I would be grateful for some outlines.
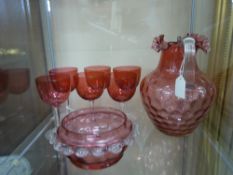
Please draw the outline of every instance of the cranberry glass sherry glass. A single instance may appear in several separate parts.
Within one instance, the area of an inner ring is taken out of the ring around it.
[[[107,87],[109,86],[110,80],[110,76],[111,68],[109,66],[99,65],[95,65],[93,66],[89,66],[84,68],[85,75],[87,84],[95,91],[102,91]],[[94,108],[94,100],[92,100],[91,103],[92,108]]]
[[[132,98],[136,90],[136,88],[140,80],[141,70],[142,69],[138,66],[120,66],[113,68],[113,73],[112,73],[110,85],[109,84],[108,91],[109,95],[115,100],[119,102],[121,102],[121,110],[124,111],[124,106],[125,106],[123,102],[127,101]]]
[[[70,76],[69,76],[66,74],[55,74],[53,75],[48,75],[50,76],[45,75],[37,77],[36,80],[36,84],[39,95],[42,100],[46,103],[54,107],[55,117],[55,123],[56,127],[58,127],[61,120],[60,115],[58,109],[59,105],[60,105],[68,99],[70,92]]]
[[[78,68],[76,67],[60,67],[58,68],[54,68],[49,71],[49,75],[60,74],[62,73],[63,75],[63,73],[69,75],[70,77],[70,91],[72,92],[75,88],[76,84],[75,83],[75,77],[78,71]],[[68,111],[68,112],[72,111],[71,107],[70,106],[70,101],[68,97],[66,108]]]

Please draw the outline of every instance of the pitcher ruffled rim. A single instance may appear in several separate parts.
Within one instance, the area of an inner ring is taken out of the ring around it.
[[[195,39],[196,43],[195,43],[197,51],[199,49],[201,49],[203,52],[208,53],[210,50],[210,45],[209,40],[206,36],[193,33],[187,33],[184,37],[178,36],[176,42],[168,42],[164,40],[164,34],[162,34],[154,38],[151,48],[155,50],[157,52],[161,52],[159,51],[166,50],[171,45],[175,43],[182,45],[182,40],[187,37],[191,37]]]

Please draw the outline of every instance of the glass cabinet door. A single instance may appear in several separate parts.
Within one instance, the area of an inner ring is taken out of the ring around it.
[[[10,154],[50,112],[50,108],[41,102],[37,95],[34,80],[36,76],[45,72],[46,70],[46,63],[42,33],[40,11],[38,7],[38,1],[26,1],[22,0],[16,1],[12,1],[0,0],[0,144],[0,159]]]

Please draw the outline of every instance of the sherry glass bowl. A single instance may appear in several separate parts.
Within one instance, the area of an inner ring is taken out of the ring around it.
[[[128,89],[132,89],[136,87],[137,87],[138,84],[140,80],[141,70],[142,69],[138,66],[132,66],[128,65],[130,66],[122,66],[114,67],[113,70],[114,78],[116,83],[119,87],[120,88],[124,90]]]
[[[70,75],[70,90],[72,91],[74,90],[76,85],[75,84],[75,77],[78,71],[78,68],[76,67],[58,67],[60,68],[55,68],[50,70],[49,73],[49,75],[63,74],[67,74]]]
[[[87,82],[86,78],[85,73],[81,72],[77,74],[75,80],[76,78],[76,90],[79,96],[85,100],[89,100],[92,101],[98,98],[102,95],[104,87],[101,85],[102,88],[99,88],[101,87],[95,89],[88,85]],[[104,80],[104,76],[100,77],[98,75],[99,82],[103,82]]]
[[[116,83],[114,78],[114,74],[112,72],[111,77],[110,84],[108,88],[107,87],[108,93],[112,99],[118,102],[125,102],[131,99],[133,96],[136,90],[136,88],[129,89],[125,89],[125,90],[120,88]]]
[[[110,80],[111,68],[108,66],[101,65],[98,65],[94,66],[89,66],[84,68],[84,73],[85,71],[86,78],[88,85],[92,87],[94,89],[103,88],[107,88],[109,86]],[[105,78],[102,78],[103,77]]]
[[[39,95],[42,100],[46,103],[54,107],[55,117],[55,123],[56,127],[58,127],[61,119],[58,111],[58,107],[68,99],[70,92],[70,76],[69,76],[66,74],[58,74],[54,75],[43,75],[36,78],[36,84]]]

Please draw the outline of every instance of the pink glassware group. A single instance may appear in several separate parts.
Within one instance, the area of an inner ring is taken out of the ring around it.
[[[56,109],[69,98],[70,90],[76,89],[79,96],[85,100],[88,100],[92,102],[91,108],[80,109],[70,113],[61,121],[57,112],[55,116],[56,120],[57,133],[50,133],[49,140],[54,145],[54,149],[61,152],[70,158],[71,161],[77,166],[86,169],[100,169],[110,166],[119,161],[122,156],[124,151],[131,141],[132,131],[132,125],[131,121],[127,119],[126,115],[121,111],[116,109],[105,107],[106,108],[94,107],[94,100],[98,98],[102,95],[105,88],[107,88],[110,96],[115,100],[119,102],[128,101],[134,94],[140,78],[140,67],[134,66],[123,66],[114,68],[112,74],[110,66],[89,66],[84,68],[84,72],[78,72],[77,68],[56,68],[49,71],[49,75],[41,76],[36,79],[37,89],[42,100],[48,104],[52,105]]]

